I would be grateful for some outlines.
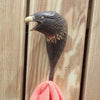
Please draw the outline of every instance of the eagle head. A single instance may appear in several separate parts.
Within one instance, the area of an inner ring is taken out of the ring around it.
[[[66,23],[63,17],[54,11],[45,11],[47,12],[42,12],[36,13],[32,15],[25,18],[25,21],[26,23],[35,21],[36,23],[37,21],[37,25],[33,28],[30,30],[36,30],[42,33],[44,33],[47,38],[47,41],[52,41],[50,42],[56,43],[58,39],[59,40],[62,39],[65,33],[66,35],[67,31]]]

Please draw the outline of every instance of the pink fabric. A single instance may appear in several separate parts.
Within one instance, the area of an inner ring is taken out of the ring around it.
[[[40,84],[34,91],[30,99],[31,100],[64,100],[62,95],[58,87],[54,82],[50,81],[46,81],[46,82]]]

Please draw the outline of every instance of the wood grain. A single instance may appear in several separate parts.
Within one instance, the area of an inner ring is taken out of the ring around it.
[[[23,84],[23,79],[24,61],[24,49],[25,43],[24,45],[25,39],[25,26],[24,22],[25,12],[25,7],[26,1],[24,0],[0,0],[0,100],[22,100]]]
[[[89,34],[88,43],[87,47],[88,47],[86,59],[85,69],[84,84],[83,91],[82,100],[100,100],[100,43],[99,45],[100,41],[100,0],[93,0],[92,6],[92,10],[90,27]]]
[[[81,77],[82,63],[83,59],[84,43],[85,34],[86,28],[87,12],[88,4],[88,0],[36,0],[30,0],[30,15],[41,11],[50,11],[52,10],[57,12],[61,14],[66,20],[68,24],[68,36],[66,46],[63,53],[60,58],[56,66],[54,78],[54,80],[61,90],[64,96],[65,100],[79,100],[80,85]],[[30,100],[29,99],[33,91],[36,87],[37,85],[46,80],[48,80],[49,73],[50,69],[48,58],[46,50],[45,37],[43,34],[34,31],[32,32],[29,30],[35,25],[32,23],[30,23],[29,28],[28,48],[27,69],[26,86],[26,100]]]

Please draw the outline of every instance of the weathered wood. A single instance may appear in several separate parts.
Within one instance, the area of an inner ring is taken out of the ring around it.
[[[92,7],[91,21],[89,22],[91,22],[90,25],[89,35],[87,49],[88,49],[87,51],[86,60],[85,69],[84,84],[83,91],[82,100],[100,100],[100,0],[93,0]]]
[[[84,43],[85,32],[86,28],[87,12],[88,4],[88,0],[30,0],[30,15],[37,12],[44,11],[52,11],[50,10],[56,11],[61,14],[63,15],[63,16],[66,20],[68,24],[68,36],[66,46],[63,53],[58,62],[56,66],[54,80],[57,84],[63,93],[65,100],[79,100],[80,85],[81,75],[82,63],[83,59]],[[46,80],[48,80],[49,73],[50,69],[48,58],[46,50],[45,37],[44,35],[38,32],[33,31],[32,33],[30,30],[33,26],[34,27],[33,23],[30,23],[29,28],[28,48],[27,69],[26,86],[26,100],[28,100],[30,97],[33,91],[36,87],[37,85]]]
[[[26,10],[25,7],[26,1],[24,0],[0,0],[0,100],[22,100],[23,84],[23,78],[24,60],[24,49],[25,43],[24,45],[25,37],[25,28],[24,19]]]

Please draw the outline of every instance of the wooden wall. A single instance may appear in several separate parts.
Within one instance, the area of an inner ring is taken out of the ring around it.
[[[26,1],[24,0],[0,0],[0,34],[0,100],[22,100],[23,96],[23,80],[24,62],[24,57],[25,39],[25,28],[24,19],[26,11]]]
[[[89,32],[87,47],[86,57],[85,64],[85,68],[84,81],[83,92],[83,96],[82,100],[99,100],[100,98],[100,43],[99,45],[100,41],[100,0],[93,0],[92,3],[91,16]]]
[[[100,100],[100,84],[99,86],[100,81],[99,77],[100,73],[99,67],[100,61],[99,63],[100,55],[99,51],[100,49],[99,45],[100,35],[99,36],[100,28],[100,17],[99,10],[100,0],[92,0],[92,4],[90,0],[0,0],[0,10],[1,14],[0,19],[1,19],[0,24],[0,100],[29,100],[30,97],[34,89],[42,82],[48,80],[50,68],[48,57],[46,49],[46,43],[45,45],[46,40],[44,35],[38,32],[29,30],[34,26],[34,23],[30,23],[27,28],[25,26],[24,19],[27,12],[27,16],[33,14],[37,12],[46,11],[55,11],[61,14],[65,19],[68,25],[68,36],[66,46],[56,66],[54,77],[54,82],[58,85],[64,96],[65,100]],[[90,3],[92,7],[89,11],[90,17],[89,15],[88,20],[90,20],[90,24],[88,24],[88,28],[89,32],[86,33],[87,18],[88,12],[88,7]],[[85,37],[87,33],[87,40]],[[28,33],[26,36],[26,31]],[[84,51],[84,46],[86,50]],[[84,67],[84,71],[82,70]],[[84,57],[84,62],[83,60]]]
[[[34,1],[36,0],[30,0],[30,8],[29,15],[30,15],[36,12],[52,10],[62,14],[63,16],[66,20],[68,24],[68,38],[65,49],[56,66],[55,74],[54,76],[54,80],[59,87],[63,93],[65,100],[78,100],[79,98],[80,88],[81,74],[83,57],[84,45],[84,40],[86,27],[87,13],[88,4],[88,0],[64,0],[40,0]],[[32,33],[30,30],[31,28],[32,30],[33,24],[32,22],[29,26],[28,46],[27,64],[26,87],[26,100],[28,100],[36,86],[42,82],[49,79],[48,78],[50,68],[47,54],[46,50],[45,37],[41,33],[33,31]]]

